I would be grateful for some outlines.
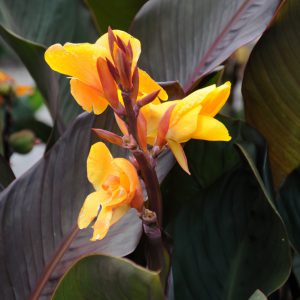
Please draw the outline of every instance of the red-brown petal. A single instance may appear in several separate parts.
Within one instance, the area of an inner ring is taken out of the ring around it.
[[[106,130],[98,128],[92,128],[92,130],[97,136],[103,140],[117,145],[122,146],[123,141],[122,137],[116,134]]]
[[[155,143],[155,145],[160,147],[164,145],[166,143],[166,139],[165,139],[169,129],[171,115],[173,110],[176,105],[175,103],[174,105],[170,106],[164,114],[160,121],[158,128],[158,131]]]
[[[143,151],[147,152],[147,123],[145,118],[142,113],[143,112],[139,112],[137,119],[137,130],[139,142],[139,144]]]
[[[117,93],[117,87],[112,75],[111,74],[106,61],[102,58],[100,56],[97,60],[97,68],[99,76],[103,89],[104,94],[108,101],[111,105],[113,108],[117,108],[119,103],[119,101]]]

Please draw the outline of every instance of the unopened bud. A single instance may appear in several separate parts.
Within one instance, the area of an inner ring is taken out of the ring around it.
[[[122,137],[112,132],[105,130],[97,128],[92,128],[92,130],[97,136],[103,140],[117,145],[122,146],[123,142]]]
[[[26,154],[30,152],[35,144],[35,140],[36,140],[35,136],[33,132],[29,130],[21,130],[21,131],[11,134],[9,138],[9,143],[13,150],[18,153],[22,154]]]

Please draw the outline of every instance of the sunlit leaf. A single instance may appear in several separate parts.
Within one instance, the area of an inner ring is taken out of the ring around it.
[[[300,40],[298,34],[300,8],[300,2],[296,0],[289,0],[284,2],[280,11],[276,19],[270,28],[262,37],[254,48],[246,67],[242,90],[245,102],[245,109],[246,117],[250,124],[258,129],[266,139],[269,146],[271,166],[277,188],[285,176],[300,164],[300,156],[299,152],[300,146],[300,97],[299,90],[300,62],[299,58]]]

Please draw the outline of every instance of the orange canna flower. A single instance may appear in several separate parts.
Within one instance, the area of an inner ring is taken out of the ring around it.
[[[67,43],[63,46],[59,44],[52,45],[45,51],[45,60],[52,69],[63,74],[71,76],[71,93],[81,107],[88,112],[94,111],[95,114],[100,114],[107,108],[108,104],[115,107],[117,102],[122,101],[120,94],[117,90],[117,83],[125,89],[131,89],[132,82],[128,82],[128,78],[135,80],[137,76],[134,76],[135,70],[137,70],[139,84],[139,88],[137,97],[140,98],[156,90],[160,90],[158,96],[161,100],[166,100],[168,97],[165,91],[144,71],[135,67],[141,52],[140,41],[136,39],[127,33],[119,30],[113,30],[103,35],[97,40],[95,44],[85,43],[75,44]],[[160,102],[157,97],[156,102]]]
[[[229,98],[231,83],[227,82],[219,87],[212,85],[194,92],[181,100],[170,101],[156,105],[151,103],[141,109],[144,117],[147,123],[147,140],[148,144],[161,147],[167,143],[181,167],[189,174],[189,171],[185,155],[182,147],[180,144],[186,142],[191,139],[199,139],[211,141],[229,141],[231,138],[226,128],[221,122],[214,118]]]
[[[33,92],[33,88],[30,86],[20,85],[16,85],[16,83],[14,79],[6,73],[1,71],[0,72],[0,92],[6,92],[10,89],[13,89],[13,92],[18,96],[23,96],[29,94],[30,94]]]
[[[78,218],[78,227],[81,229],[85,228],[97,217],[93,227],[94,231],[92,241],[104,238],[110,227],[115,223],[132,207],[140,211],[144,203],[141,185],[135,168],[130,161],[123,158],[113,158],[108,148],[101,141],[92,146],[87,161],[87,167],[88,179],[93,185],[96,191],[87,196]]]

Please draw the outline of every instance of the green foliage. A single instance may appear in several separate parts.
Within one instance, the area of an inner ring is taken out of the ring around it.
[[[90,299],[109,300],[116,299],[120,300],[124,299],[155,300],[164,300],[164,295],[158,273],[152,272],[138,266],[132,263],[128,260],[107,256],[99,255],[94,255],[83,258],[73,266],[63,278],[55,292],[53,300],[66,300],[70,299],[75,300]]]
[[[300,147],[300,99],[298,79],[300,75],[299,60],[299,54],[300,42],[298,32],[298,28],[300,25],[299,13],[300,15],[300,3],[296,0],[287,0],[283,5],[275,20],[269,29],[262,37],[254,48],[245,71],[245,77],[243,83],[243,94],[245,101],[245,109],[247,121],[260,131],[266,139],[270,148],[270,159],[275,182],[277,187],[279,186],[284,177],[300,164],[300,159],[299,151]]]
[[[250,300],[267,300],[267,298],[260,290],[256,290],[249,299]]]
[[[85,0],[94,18],[98,32],[105,33],[110,25],[114,29],[119,29],[127,31],[135,15],[142,6],[147,0],[113,0],[107,1],[89,0]]]
[[[12,107],[12,127],[11,129],[12,133],[17,132],[24,129],[32,131],[38,139],[45,143],[48,141],[52,128],[46,124],[36,119],[35,113],[36,113],[38,109],[42,106],[44,100],[39,91],[36,89],[32,94],[21,97],[18,97],[14,99]]]
[[[288,238],[282,221],[274,207],[266,190],[263,186],[258,170],[269,172],[264,164],[266,152],[266,148],[261,137],[252,129],[240,122],[231,122],[227,120],[227,125],[233,137],[233,143],[193,141],[188,142],[185,149],[191,168],[192,176],[188,176],[177,165],[170,173],[163,186],[165,205],[164,209],[167,229],[174,239],[173,268],[175,299],[248,299],[256,289],[260,288],[264,292],[268,294],[280,287],[288,277],[291,266]],[[242,144],[243,155],[247,155],[246,161],[240,157],[233,147],[236,142]],[[268,175],[261,174],[265,179]]]
[[[21,1],[16,0],[10,1],[1,0],[0,21],[0,34],[5,41],[9,44],[22,60],[32,76],[45,99],[48,107],[54,120],[57,120],[57,126],[60,133],[64,131],[66,127],[82,110],[73,100],[70,94],[69,87],[69,79],[64,78],[55,74],[44,61],[44,50],[50,45],[58,42],[62,43],[69,42],[94,42],[97,36],[91,18],[87,9],[80,0],[54,1],[39,0]]]
[[[33,147],[35,142],[35,138],[36,138],[33,132],[29,130],[21,130],[21,131],[11,134],[9,138],[9,143],[13,150],[14,151],[23,154],[25,154],[31,151]]]
[[[277,201],[278,208],[284,220],[288,230],[290,240],[299,254],[300,249],[300,190],[300,167],[291,172],[287,177],[280,189],[279,194]]]

